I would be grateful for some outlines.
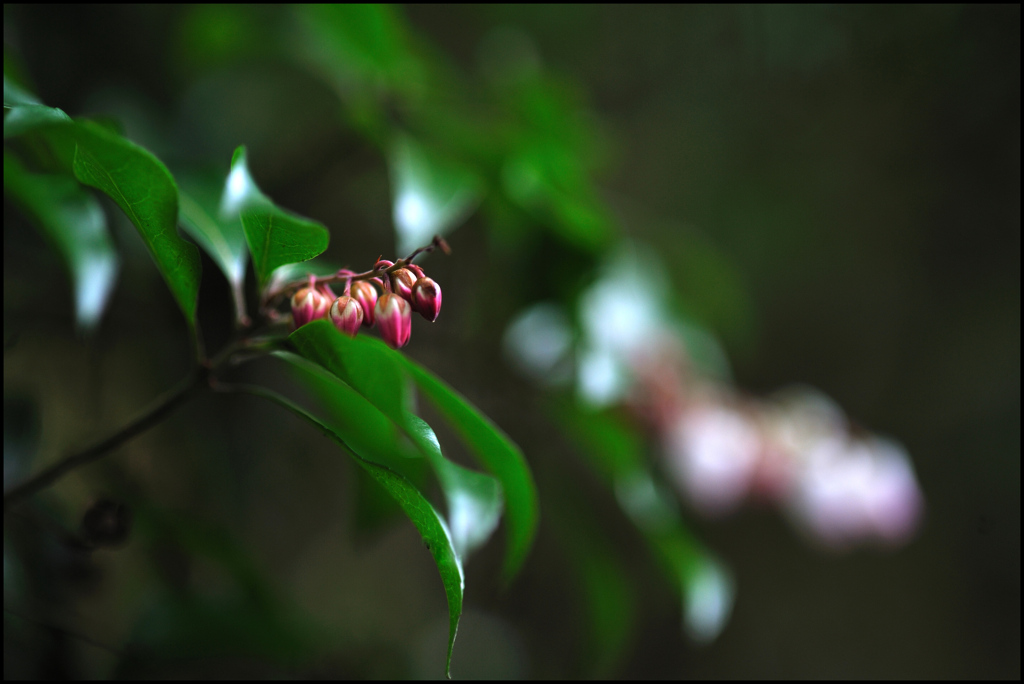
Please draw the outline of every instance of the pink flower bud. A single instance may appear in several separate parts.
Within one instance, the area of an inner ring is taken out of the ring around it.
[[[415,264],[407,264],[405,268],[409,270],[415,275],[417,279],[425,277],[425,274],[422,268]]]
[[[329,318],[337,329],[351,337],[355,337],[364,317],[362,306],[357,300],[349,296],[341,296],[334,300],[329,311]]]
[[[324,317],[328,312],[332,302],[315,288],[306,287],[299,290],[293,296],[291,302],[294,323],[295,329],[312,321]]]
[[[350,294],[359,304],[363,311],[362,324],[370,328],[374,323],[374,309],[378,296],[377,290],[371,282],[365,281],[357,281],[352,283]]]
[[[377,323],[381,330],[381,334],[388,345],[396,349],[406,345],[411,333],[411,306],[408,301],[394,294],[385,293],[377,301],[374,314]]]
[[[435,321],[440,311],[442,299],[441,289],[437,283],[428,277],[421,277],[415,283],[412,290],[412,302],[413,308],[425,318],[431,322]]]
[[[417,280],[416,276],[409,270],[405,268],[400,268],[390,273],[390,279],[393,292],[409,302],[412,303],[412,289]]]

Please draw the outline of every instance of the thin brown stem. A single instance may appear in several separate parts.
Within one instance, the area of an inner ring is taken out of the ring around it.
[[[201,365],[175,387],[162,397],[152,406],[111,436],[84,450],[68,456],[4,493],[4,511],[15,503],[30,496],[47,487],[72,470],[95,460],[158,423],[186,400],[207,381],[209,370]]]
[[[357,274],[344,269],[331,276],[316,277],[316,282],[327,284],[339,282],[345,282],[349,283],[361,280],[368,280],[374,278],[381,278],[412,263],[413,259],[423,253],[428,253],[440,248],[445,254],[450,254],[450,248],[445,240],[437,234],[430,243],[418,248],[404,258],[385,268],[373,269]],[[264,297],[264,306],[269,307],[274,306],[278,301],[292,291],[308,285],[308,276],[306,278],[285,283],[272,291],[268,291]]]
[[[200,364],[175,387],[170,390],[149,408],[112,435],[98,443],[79,452],[72,454],[53,464],[4,493],[4,508],[5,512],[14,504],[46,488],[74,469],[92,462],[157,424],[202,388],[209,385],[215,371],[225,365],[235,365],[236,360],[251,358],[253,354],[262,355],[279,348],[279,337],[248,337],[231,342],[213,358]]]

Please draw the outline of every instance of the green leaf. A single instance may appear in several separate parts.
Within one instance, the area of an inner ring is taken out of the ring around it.
[[[499,523],[503,507],[503,496],[501,486],[493,477],[467,469],[445,458],[442,454],[440,444],[434,432],[427,423],[417,416],[410,414],[407,418],[415,441],[428,456],[441,483],[448,506],[448,520],[454,547],[463,559],[487,541]]]
[[[240,221],[236,222],[220,221],[212,210],[209,201],[200,194],[187,194],[183,191],[179,196],[180,208],[180,217],[182,226],[210,256],[218,265],[232,286],[240,286],[244,281],[248,253]]]
[[[410,479],[417,479],[418,473],[411,469],[423,463],[415,446],[402,438],[402,429],[350,385],[322,366],[291,352],[277,351],[274,356],[288,363],[303,383],[311,389],[326,411],[325,423],[345,440],[346,444],[360,456],[389,467]]]
[[[403,408],[404,385],[408,382],[390,352],[377,356],[372,346],[369,353],[341,353],[340,358],[363,355],[363,359],[353,364],[352,370],[374,367],[385,372],[377,375],[351,374],[350,369],[331,360],[339,374],[287,351],[274,354],[294,366],[328,409],[328,423],[359,455],[390,467],[408,477],[411,456],[416,454],[399,439],[400,434],[407,436],[427,459],[438,478],[448,506],[448,521],[456,550],[463,559],[487,540],[497,527],[503,508],[503,496],[500,484],[490,476],[467,469],[444,458],[436,434],[425,421]],[[368,397],[341,378],[350,377],[392,413],[388,416]],[[337,342],[344,346],[344,341],[332,339],[342,336],[329,327],[326,333],[327,345]]]
[[[422,67],[410,49],[408,32],[396,7],[376,4],[322,4],[302,6],[299,16],[308,34],[303,44],[308,51],[308,57],[333,72],[347,85],[357,82],[371,86],[386,86],[399,91],[408,91],[422,84]]]
[[[329,233],[323,225],[287,212],[279,208],[260,192],[252,178],[247,166],[245,146],[236,148],[221,205],[221,217],[231,217],[239,213],[260,289],[264,288],[275,269],[284,265],[308,260],[326,251],[329,240]]]
[[[642,442],[635,432],[610,413],[585,411],[567,403],[555,406],[553,412],[565,426],[570,437],[581,446],[581,453],[604,477],[615,493],[621,508],[643,534],[648,544],[660,561],[672,585],[682,595],[684,628],[694,641],[706,643],[715,639],[728,621],[735,593],[729,573],[688,529],[677,508],[675,498],[656,481],[644,458]]]
[[[221,269],[230,284],[236,306],[236,317],[240,320],[245,320],[244,285],[248,251],[240,218],[237,214],[233,217],[222,216],[218,208],[220,189],[204,179],[186,176],[178,178],[181,188],[179,196],[179,220],[183,229],[200,245]]]
[[[66,113],[57,108],[52,108],[44,105],[33,95],[15,84],[5,76],[4,81],[4,127],[3,136],[5,140],[37,128],[58,123],[67,123],[72,120]]]
[[[615,232],[610,214],[597,196],[586,173],[571,150],[560,149],[560,145],[544,141],[510,158],[503,168],[502,178],[506,192],[510,198],[569,243],[586,252],[595,253],[607,247]]]
[[[438,568],[446,591],[449,608],[449,641],[446,659],[446,675],[450,676],[451,655],[461,613],[464,589],[464,577],[461,562],[452,542],[451,537],[442,517],[414,486],[394,471],[362,459],[359,464],[393,496],[419,531]]]
[[[5,72],[4,81],[4,104],[5,108],[15,107],[21,105],[42,105],[41,101],[32,93],[18,85],[15,81],[9,79]]]
[[[105,193],[122,209],[138,230],[190,325],[195,326],[195,314],[201,271],[201,263],[197,248],[177,234],[178,190],[173,178],[165,166],[150,152],[92,122],[80,121],[73,126],[76,146],[73,164],[74,176],[81,182]]]
[[[446,673],[450,676],[451,656],[463,603],[464,577],[461,560],[454,547],[450,533],[443,518],[418,489],[400,474],[387,467],[363,458],[324,422],[284,397],[263,388],[245,388],[247,392],[272,400],[315,425],[352,455],[356,462],[393,497],[416,527],[426,547],[431,552],[445,588],[449,607],[450,625],[446,665]]]
[[[507,549],[503,573],[506,581],[510,581],[524,562],[535,535],[539,514],[538,497],[530,470],[520,450],[503,432],[459,394],[423,367],[396,352],[422,394],[433,403],[466,443],[477,460],[498,479],[504,492],[507,509]]]
[[[400,440],[398,427],[347,384],[321,366],[290,352],[275,352],[274,355],[288,363],[298,378],[315,396],[324,410],[325,422],[359,455],[391,468],[404,476],[417,486],[422,486],[428,475],[426,462],[408,440]],[[397,504],[377,482],[360,468],[357,477],[356,506],[355,514],[357,528],[369,533],[402,512]]]
[[[460,396],[427,371],[375,338],[360,336],[353,339],[338,333],[328,321],[312,321],[292,333],[289,339],[303,356],[319,364],[352,386],[399,426],[407,426],[409,398],[406,392],[406,370],[423,393],[436,405],[470,448],[472,454],[500,483],[508,512],[508,538],[504,573],[506,581],[512,578],[525,559],[536,529],[538,514],[537,494],[526,462],[518,448],[495,426]],[[414,428],[409,436],[418,439]]]
[[[379,538],[381,532],[389,528],[403,512],[393,498],[362,468],[357,468],[355,475],[355,496],[353,516],[354,532],[357,540],[374,540]]]
[[[582,579],[581,588],[585,595],[588,617],[587,623],[590,639],[589,657],[585,660],[589,678],[609,678],[628,653],[629,644],[636,622],[636,610],[633,584],[608,544],[594,543],[588,545],[577,538],[576,565]]]
[[[274,269],[282,265],[311,259],[326,250],[329,238],[328,232],[321,224],[294,216],[272,207],[257,207],[243,210],[241,217],[246,239],[253,258],[254,266],[260,287],[264,286]]]
[[[242,209],[272,203],[260,190],[252,177],[247,165],[247,150],[244,145],[236,148],[232,155],[231,166],[221,194],[219,210],[220,217],[225,220],[238,218]]]
[[[86,330],[94,328],[100,318],[111,293],[118,270],[118,259],[107,231],[105,216],[96,198],[68,176],[35,174],[26,170],[17,157],[4,151],[4,187],[11,197],[34,219],[33,223],[46,235],[61,253],[72,277],[75,299],[75,310],[77,325]]]
[[[398,253],[405,254],[429,242],[435,235],[444,235],[464,220],[479,200],[482,183],[474,172],[441,156],[435,151],[429,150],[408,136],[400,136],[393,146],[390,160],[393,192],[393,217],[395,225]]]
[[[633,582],[615,553],[615,549],[598,522],[599,517],[571,481],[560,476],[557,471],[548,471],[549,487],[559,492],[546,508],[546,519],[558,537],[559,543],[577,576],[575,584],[586,611],[585,627],[589,637],[583,650],[584,677],[592,679],[605,679],[613,676],[626,655],[636,624],[636,594]]]
[[[409,397],[405,391],[406,380],[401,367],[397,361],[399,355],[378,339],[365,336],[349,337],[340,333],[328,321],[320,319],[301,327],[290,335],[289,340],[297,349],[302,356],[320,365],[351,386],[399,427],[405,425]]]

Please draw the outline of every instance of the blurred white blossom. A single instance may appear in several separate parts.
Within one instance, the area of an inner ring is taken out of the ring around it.
[[[711,334],[670,315],[665,296],[669,284],[656,255],[627,245],[601,271],[600,277],[580,296],[579,338],[574,339],[567,316],[553,304],[540,305],[525,312],[506,332],[506,349],[515,364],[545,385],[567,382],[569,368],[575,367],[575,384],[579,400],[593,408],[625,403],[660,441],[666,474],[695,509],[710,516],[728,513],[750,498],[770,503],[786,510],[799,528],[827,547],[839,549],[870,541],[893,544],[906,543],[916,530],[925,506],[908,454],[897,444],[871,435],[854,437],[842,409],[826,395],[807,387],[792,387],[765,401],[748,397],[731,388],[726,356]]]
[[[719,514],[727,512],[736,507],[749,491],[758,465],[762,444],[760,432],[752,421],[737,410],[721,405],[699,405],[682,412],[665,436],[667,468],[680,487],[697,507],[706,513]]]

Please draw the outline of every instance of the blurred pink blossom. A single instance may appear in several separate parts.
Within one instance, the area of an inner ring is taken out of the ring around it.
[[[837,548],[844,548],[862,540],[876,539],[891,543],[905,542],[915,529],[922,510],[922,499],[908,460],[904,452],[896,446],[878,439],[846,441],[838,437],[821,441],[806,456],[806,462],[789,507],[799,522],[824,544]]]
[[[757,469],[762,444],[759,430],[749,418],[739,411],[722,405],[707,404],[689,408],[679,414],[675,424],[669,427],[665,438],[668,469],[682,489],[699,509],[714,516],[734,509],[749,491]]]

